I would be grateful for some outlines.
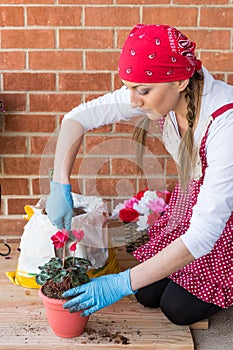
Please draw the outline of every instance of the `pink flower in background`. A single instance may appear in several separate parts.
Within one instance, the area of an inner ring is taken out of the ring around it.
[[[139,200],[135,197],[131,197],[133,198],[128,199],[130,200],[124,201],[124,207],[127,208],[133,208],[134,204],[139,202]]]
[[[149,201],[149,203],[147,205],[148,208],[154,212],[162,213],[165,209],[166,209],[167,205],[164,199],[163,198],[159,198],[154,200]]]
[[[128,200],[125,200],[124,203],[118,204],[115,208],[113,212],[113,216],[117,216],[121,221],[126,222],[136,222],[138,227],[137,226],[137,231],[141,231],[144,230],[150,226],[153,226],[156,221],[163,213],[166,209],[168,205],[170,199],[171,193],[165,190],[159,191],[152,191],[147,188],[144,190],[139,192]]]
[[[165,200],[166,204],[168,204],[171,196],[171,192],[167,191],[168,190],[165,190],[161,191],[157,191],[157,195]]]

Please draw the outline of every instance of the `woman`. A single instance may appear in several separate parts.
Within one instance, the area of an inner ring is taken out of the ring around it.
[[[130,294],[134,294],[143,305],[151,307],[160,307],[166,316],[176,324],[190,324],[210,316],[224,308],[230,307],[233,303],[233,267],[232,263],[233,249],[232,243],[233,221],[233,155],[231,141],[233,130],[233,87],[214,79],[195,56],[195,44],[175,28],[164,25],[147,25],[139,24],[133,28],[123,47],[119,62],[119,75],[124,85],[121,89],[75,108],[65,116],[60,133],[56,151],[54,176],[47,204],[47,212],[52,222],[59,228],[70,228],[72,209],[71,187],[69,183],[71,169],[85,130],[111,123],[129,119],[137,115],[145,114],[146,121],[161,118],[162,135],[166,147],[180,167],[180,183],[173,191],[168,209],[149,231],[150,240],[133,254],[142,263],[118,274],[99,277],[84,285],[65,292],[64,297],[73,297],[63,306],[72,312],[84,309],[83,314],[88,315]]]

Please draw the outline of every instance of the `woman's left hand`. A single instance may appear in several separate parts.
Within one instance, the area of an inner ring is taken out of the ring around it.
[[[136,293],[132,290],[130,280],[130,269],[126,270],[126,271],[116,274],[107,275],[92,279],[91,281],[87,283],[77,287],[71,289],[63,293],[63,298],[73,297],[72,299],[66,302],[63,306],[65,309],[69,309],[70,312],[74,312],[84,310],[83,313],[84,316],[88,316],[97,311],[121,299],[125,296]]]

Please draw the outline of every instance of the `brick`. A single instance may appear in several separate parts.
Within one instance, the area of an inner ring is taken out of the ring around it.
[[[1,27],[10,26],[23,26],[24,24],[24,11],[23,7],[13,7],[15,6],[10,7],[6,6],[4,7],[5,6],[1,7],[0,18]]]
[[[4,73],[3,76],[3,82],[4,90],[9,90],[18,91],[16,90],[25,91],[37,91],[37,90],[41,91],[46,90],[46,91],[55,89],[55,74],[53,73]]]
[[[151,190],[163,190],[167,188],[166,183],[164,180],[165,179],[161,179],[153,177],[154,178],[140,178],[139,181],[139,190],[142,190],[146,188],[147,187]]]
[[[15,5],[24,4],[28,4],[26,5],[35,4],[54,4],[54,0],[7,0],[7,3],[10,4],[17,4]],[[0,0],[0,4],[5,4],[6,2],[6,0]]]
[[[130,32],[130,30],[125,30],[117,29],[116,34],[117,32],[117,48],[122,49],[123,46],[125,41],[127,38]]]
[[[82,11],[81,7],[74,6],[72,7],[64,7],[58,6],[48,7],[39,6],[41,7],[27,7],[27,21],[28,25],[39,26],[80,26],[81,22],[81,15]]]
[[[85,92],[84,98],[84,102],[90,101],[99,97],[103,95],[105,93],[101,92],[103,93],[94,94],[96,93],[89,93]]]
[[[10,175],[47,175],[48,173],[48,169],[53,168],[53,158],[44,158],[26,157],[18,158],[13,157],[9,158],[3,158],[3,167],[5,176]]]
[[[22,93],[17,94],[13,93],[11,94],[2,94],[1,97],[4,101],[5,110],[8,112],[26,111],[26,94]]]
[[[29,114],[25,115],[4,115],[5,125],[5,131],[8,132],[40,132],[40,133],[44,132],[48,132],[50,133],[54,131],[56,127],[56,120],[54,116],[52,115],[38,115]]]
[[[17,48],[21,49],[26,48],[55,48],[55,32],[53,29],[39,30],[33,29],[27,30],[21,29],[23,30],[6,30],[2,31],[1,35],[2,39],[2,48]]]
[[[157,138],[148,137],[146,143],[146,149],[150,152],[155,155],[164,155],[168,154],[165,148],[163,143]]]
[[[89,70],[97,70],[95,71],[102,70],[118,70],[118,65],[119,57],[120,53],[118,52],[104,51],[100,52],[87,52],[86,55],[86,69]]]
[[[109,73],[60,73],[59,76],[59,87],[60,91],[109,91],[111,87],[111,74]]]
[[[27,150],[26,137],[20,136],[0,136],[0,142],[1,146],[0,153],[3,154],[23,154],[27,153]]]
[[[214,5],[221,5],[228,4],[228,0],[214,0],[214,3],[213,0],[192,0],[192,5],[209,5],[207,4]],[[190,0],[173,0],[174,5],[175,4],[190,5]]]
[[[118,73],[113,75],[115,76],[113,77],[114,81],[114,90],[117,89],[121,88],[122,86],[122,82],[119,77]]]
[[[76,159],[73,169],[72,173],[81,176],[87,175],[91,177],[92,176],[94,177],[98,175],[109,175],[110,173],[110,168],[109,159],[106,157],[100,157],[102,156],[94,157],[87,156],[80,158]]]
[[[48,194],[50,193],[50,182],[48,177],[46,178],[42,178],[32,179],[32,189],[33,195],[37,195]]]
[[[167,160],[166,158],[166,175],[177,175],[177,166],[176,164],[172,158],[168,158]]]
[[[204,50],[201,54],[201,59],[203,63],[203,65],[207,67],[210,71],[219,71],[232,72],[232,65],[228,63],[233,61],[233,53],[231,52],[204,52]]]
[[[57,137],[54,137],[52,134],[50,137],[40,136],[31,136],[30,139],[30,148],[31,154],[43,154],[41,155],[53,154],[55,153],[55,149],[57,140]]]
[[[77,94],[30,94],[30,111],[35,112],[39,111],[44,112],[64,112],[64,113],[69,111],[74,107],[80,104],[81,100],[81,96]]]
[[[102,48],[102,49],[107,48],[113,48],[113,30],[106,30],[108,29],[99,30],[95,29],[95,31],[86,29],[59,29],[59,47],[61,48],[84,49],[91,48],[95,49]]]
[[[4,132],[3,131],[4,120],[3,113],[0,113],[0,133]]]
[[[113,4],[113,0],[59,0],[59,4],[83,4],[81,5],[85,4],[89,5],[94,4],[94,5],[101,4]]]
[[[111,124],[107,125],[106,125],[98,128],[94,130],[95,134],[98,133],[111,133],[113,130],[113,125]]]
[[[115,132],[118,133],[130,133],[132,136],[134,128],[134,124],[127,121],[128,122],[124,121],[121,121],[123,122],[117,123],[114,125],[115,128]]]
[[[3,198],[4,197],[1,197],[0,204],[0,215],[5,215],[4,211],[5,209],[5,203],[4,205],[5,201]]]
[[[224,81],[225,79],[224,74],[216,73],[211,74],[213,75],[213,76],[216,80],[220,80]]]
[[[230,49],[230,42],[231,34],[229,30],[220,30],[222,31],[208,29],[206,30],[202,30],[198,29],[200,30],[186,30],[182,31],[183,33],[189,37],[192,41],[196,42],[197,46],[197,49],[201,48],[202,49],[212,49],[219,50]]]
[[[142,4],[149,5],[154,5],[155,3],[155,1],[153,0],[116,0],[116,4],[121,4],[138,5],[144,5]],[[170,0],[156,0],[156,5],[161,4],[169,4],[170,2]]]
[[[0,236],[5,236],[3,237],[10,236],[16,236],[21,237],[22,233],[23,233],[23,229],[26,223],[26,221],[22,219],[13,219],[8,217],[6,218],[1,218],[0,223]]]
[[[0,182],[1,184],[1,189],[2,195],[29,195],[29,186],[28,179],[22,178],[16,177],[18,178],[1,178]]]
[[[123,194],[127,197],[129,197],[136,192],[136,179],[128,178],[124,179],[120,178],[95,178],[93,179],[84,179],[85,189],[87,195],[93,195],[101,197],[115,196],[122,196]]]
[[[25,67],[26,62],[25,59],[25,53],[23,52],[6,52],[2,51],[1,53],[0,51],[0,70],[17,70],[24,69]]]
[[[35,70],[39,69],[48,70],[81,70],[83,65],[82,60],[82,52],[66,51],[33,51],[29,53],[29,68]]]
[[[163,157],[149,156],[151,157],[144,157],[143,160],[142,168],[144,175],[144,176],[149,177],[149,176],[158,177],[164,178],[165,158]]]
[[[116,135],[112,136],[108,136],[90,135],[86,134],[85,138],[86,150],[85,148],[86,153],[94,155],[100,155],[104,154],[105,156],[110,155],[118,156],[123,155],[130,155],[135,154],[135,144],[133,144],[131,139],[126,137],[125,138],[123,134],[121,137]]]
[[[85,25],[88,26],[121,26],[119,27],[126,26],[133,26],[140,21],[139,8],[125,7],[110,7],[103,8],[105,7],[85,7]]]
[[[114,130],[117,134],[118,132],[122,133],[130,133],[131,138],[132,138],[135,126],[139,123],[138,122],[144,117],[142,116],[138,116],[140,117],[135,117],[127,121],[123,121],[114,124]],[[155,132],[154,129],[150,128],[149,131],[151,132]],[[154,123],[151,123],[151,125],[154,125]]]
[[[118,159],[112,159],[112,174],[115,175],[135,175],[135,177],[138,173],[139,167],[138,169],[137,163],[135,157],[134,159],[130,159],[126,158],[125,159],[121,158],[116,158]]]
[[[198,9],[194,7],[188,6],[186,7],[178,7],[180,8],[172,7],[165,7],[143,8],[143,13],[142,22],[145,23],[151,24],[156,23],[169,23],[169,25],[172,25],[176,27],[183,26],[197,26],[197,21]]]
[[[206,8],[204,7],[200,9],[200,26],[221,28],[232,27],[233,10],[232,6],[231,8],[222,7],[208,7]]]
[[[8,214],[11,215],[21,214],[24,215],[25,213],[24,206],[27,205],[34,205],[38,202],[39,198],[39,196],[37,199],[33,198],[19,198],[21,199],[16,198],[12,199],[8,199]]]
[[[233,85],[233,74],[228,74],[227,77],[227,83]]]
[[[75,193],[83,193],[82,188],[83,190],[83,182],[82,178],[78,177],[78,179],[76,178],[72,178],[71,176],[70,182],[72,187],[72,191]]]

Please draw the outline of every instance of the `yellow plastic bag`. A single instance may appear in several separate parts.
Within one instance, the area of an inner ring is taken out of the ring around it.
[[[93,269],[88,271],[88,273],[87,273],[90,278],[93,278],[98,277],[103,275],[112,274],[120,272],[120,270],[116,254],[114,248],[109,248],[108,253],[109,251],[109,256],[105,265],[102,267],[98,269]]]

